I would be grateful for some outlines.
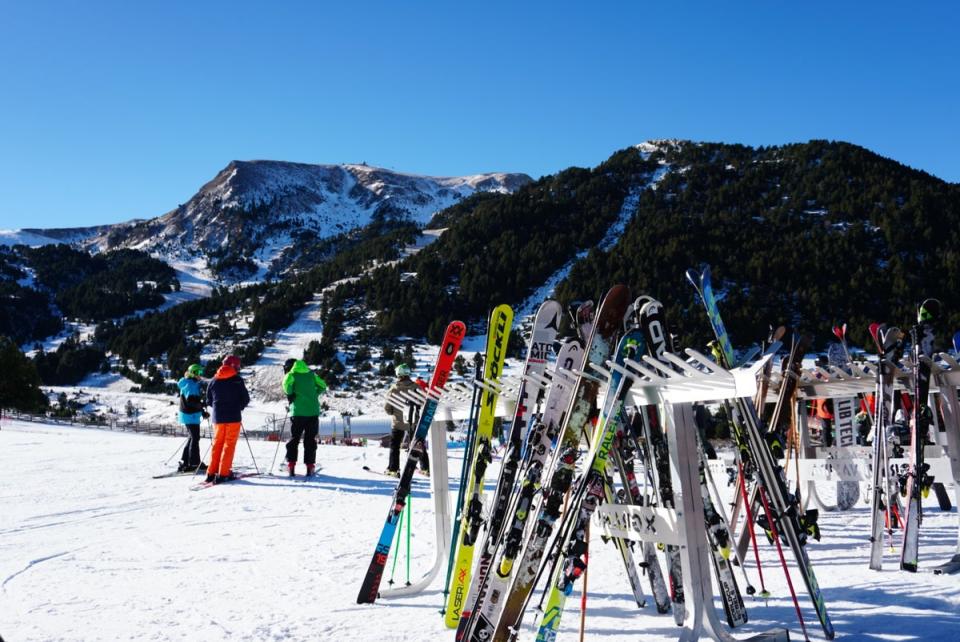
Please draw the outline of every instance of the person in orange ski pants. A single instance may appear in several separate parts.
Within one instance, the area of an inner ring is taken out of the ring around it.
[[[207,389],[207,402],[212,411],[212,421],[214,425],[214,436],[206,482],[218,483],[234,479],[232,464],[236,446],[241,429],[242,411],[249,403],[250,397],[243,381],[238,372],[241,366],[240,359],[233,355],[229,355],[224,360]]]

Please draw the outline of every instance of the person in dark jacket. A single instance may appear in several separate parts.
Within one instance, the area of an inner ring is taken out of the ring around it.
[[[406,436],[411,440],[416,427],[415,423],[417,407],[408,400],[410,395],[423,388],[411,379],[411,368],[405,364],[399,364],[396,369],[397,380],[388,392],[387,400],[384,405],[384,409],[392,416],[392,428],[388,466],[384,474],[391,476],[399,477],[400,459],[400,450]],[[425,449],[419,462],[422,472],[429,474],[429,459]],[[408,407],[405,414],[397,404]]]
[[[217,483],[234,478],[232,471],[232,463],[237,441],[241,430],[242,410],[249,404],[250,398],[244,383],[238,372],[241,366],[240,360],[237,356],[229,355],[224,360],[207,389],[207,405],[212,408],[212,419],[214,426],[214,435],[210,463],[208,469],[207,481]]]
[[[201,418],[210,417],[205,409],[201,387],[202,366],[198,364],[192,364],[187,370],[182,378],[178,381],[179,397],[179,420],[188,430],[189,436],[184,448],[178,471],[183,472],[205,471],[207,467],[202,463],[199,446]]]
[[[328,390],[324,380],[313,372],[303,360],[295,360],[282,380],[282,387],[290,404],[291,439],[286,443],[286,459],[290,476],[294,476],[299,443],[302,435],[307,477],[314,475],[319,424],[319,396]]]

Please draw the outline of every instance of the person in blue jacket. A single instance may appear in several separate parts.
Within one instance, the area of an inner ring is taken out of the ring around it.
[[[199,444],[201,419],[209,416],[205,409],[201,387],[202,365],[194,364],[189,366],[184,375],[178,382],[179,394],[179,420],[187,429],[189,436],[184,448],[178,470],[182,472],[196,472],[199,468],[201,472],[206,470],[206,466],[201,460]]]

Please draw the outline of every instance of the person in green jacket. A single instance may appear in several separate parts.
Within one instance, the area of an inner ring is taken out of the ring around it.
[[[303,360],[296,360],[283,378],[282,387],[290,404],[291,439],[286,443],[286,459],[290,476],[294,476],[299,444],[302,435],[304,450],[304,459],[307,477],[314,475],[315,468],[320,406],[318,397],[328,389],[324,380],[313,372]]]

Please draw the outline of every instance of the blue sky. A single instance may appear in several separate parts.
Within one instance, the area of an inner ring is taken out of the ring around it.
[[[0,228],[88,225],[159,215],[182,203],[232,159],[273,159],[322,163],[361,162],[424,174],[454,175],[492,171],[522,171],[538,177],[572,165],[593,166],[618,149],[651,138],[681,138],[760,145],[824,138],[851,141],[953,182],[960,182],[960,54],[955,31],[960,15],[953,3],[613,2],[289,2],[233,2],[6,2],[0,5]]]

